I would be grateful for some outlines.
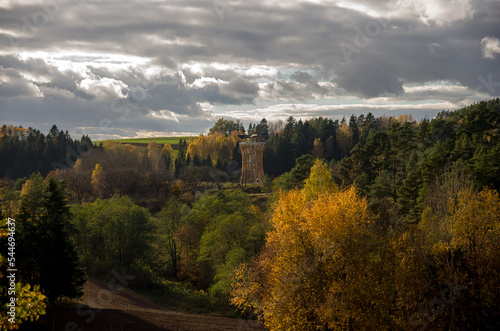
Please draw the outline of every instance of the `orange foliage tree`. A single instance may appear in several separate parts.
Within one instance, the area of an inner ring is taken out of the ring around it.
[[[374,283],[367,272],[371,265],[370,256],[373,246],[369,231],[371,220],[366,200],[357,196],[354,187],[344,191],[324,190],[309,198],[304,191],[293,190],[287,193],[282,193],[274,208],[272,219],[273,229],[268,233],[265,247],[256,267],[252,270],[242,266],[236,270],[233,285],[232,303],[242,309],[253,309],[263,313],[266,326],[272,330],[302,330],[315,329],[323,327],[334,328],[351,325],[370,325],[372,319],[369,313],[373,306],[368,303],[377,301]]]
[[[201,160],[206,160],[209,156],[214,167],[218,160],[222,164],[231,160],[232,153],[237,144],[242,139],[237,136],[242,133],[239,131],[233,131],[227,138],[224,134],[217,132],[207,135],[201,135],[191,141],[188,146],[187,153],[193,159],[195,155]]]

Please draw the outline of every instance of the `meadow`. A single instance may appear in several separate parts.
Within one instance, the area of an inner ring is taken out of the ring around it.
[[[189,136],[180,136],[178,137],[157,137],[137,138],[115,139],[110,140],[112,141],[122,143],[136,143],[147,144],[153,141],[154,141],[159,144],[178,144],[180,138],[181,139],[185,140],[191,137]],[[97,144],[105,141],[95,141]]]

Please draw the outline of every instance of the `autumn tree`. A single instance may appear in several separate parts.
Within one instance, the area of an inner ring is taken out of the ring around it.
[[[165,171],[166,167],[164,156],[162,152],[162,147],[154,141],[151,141],[148,145],[147,147],[148,151],[148,157],[152,170],[158,171],[159,170]]]
[[[232,156],[233,151],[237,143],[241,141],[238,135],[242,133],[241,131],[233,131],[227,135],[227,136],[216,131],[208,135],[201,135],[193,139],[189,144],[187,148],[187,154],[193,161],[196,157],[200,163],[210,158],[211,162],[210,166],[214,166],[218,163],[223,164],[230,161]]]
[[[323,158],[324,154],[324,148],[320,138],[316,138],[314,141],[314,146],[312,151],[312,155],[316,158],[320,158],[319,159]]]
[[[341,155],[339,156],[342,158],[346,156],[348,156],[350,151],[353,146],[353,134],[349,127],[348,123],[347,122],[344,117],[338,129],[336,137],[339,145]]]
[[[81,159],[78,159],[70,170],[66,171],[65,177],[68,182],[68,188],[77,202],[81,203],[89,199],[92,194],[92,171],[84,169]],[[98,184],[96,183],[95,185],[98,190]],[[96,181],[98,180],[96,177]]]
[[[164,158],[165,162],[166,169],[168,170],[172,169],[172,168],[174,164],[175,154],[173,149],[171,145],[169,144],[164,144],[163,148],[162,149],[162,154]]]
[[[309,177],[305,180],[305,184],[303,189],[307,199],[309,200],[313,200],[321,193],[326,193],[334,191],[337,187],[336,183],[333,180],[330,171],[325,163],[319,159],[316,160],[310,171]]]
[[[245,276],[249,274],[244,268],[237,272],[233,284],[233,304],[241,308],[250,306],[263,312],[265,324],[270,330],[293,329],[316,329],[324,327],[334,328],[376,325],[368,312],[368,302],[380,302],[373,288],[375,284],[367,275],[370,264],[369,254],[372,249],[369,233],[370,217],[366,200],[358,197],[353,188],[344,191],[322,192],[310,201],[304,191],[293,190],[282,194],[275,206],[271,221],[273,228],[268,234],[264,250],[255,268],[260,271],[253,273],[255,278],[249,283]]]
[[[91,181],[92,189],[94,193],[96,196],[101,198],[106,196],[107,194],[107,186],[106,179],[104,171],[102,167],[98,162],[95,166],[95,168],[92,172]]]

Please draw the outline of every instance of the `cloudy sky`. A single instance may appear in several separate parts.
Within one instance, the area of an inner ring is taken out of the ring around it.
[[[434,116],[442,109],[456,109],[474,102],[500,95],[500,0],[294,0],[267,0],[263,1],[219,0],[0,0],[0,123],[37,127],[45,133],[53,123],[68,131],[76,138],[88,133],[93,139],[196,134],[206,132],[218,118],[239,119],[246,124],[259,121],[264,117],[271,121],[289,117],[306,118],[321,116],[335,118],[364,113],[395,115],[411,113],[417,119]]]

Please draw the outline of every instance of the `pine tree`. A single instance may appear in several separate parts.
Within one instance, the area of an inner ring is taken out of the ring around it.
[[[31,284],[39,284],[42,292],[52,301],[64,296],[76,298],[82,295],[82,286],[86,279],[83,269],[80,268],[75,246],[70,237],[71,226],[69,221],[70,214],[67,202],[68,193],[66,189],[66,184],[54,178],[50,178],[47,183],[43,183],[42,177],[38,174],[33,174],[23,187],[21,199],[20,211],[17,217],[18,223],[18,268],[21,281]]]

